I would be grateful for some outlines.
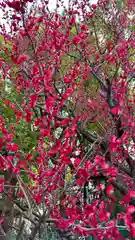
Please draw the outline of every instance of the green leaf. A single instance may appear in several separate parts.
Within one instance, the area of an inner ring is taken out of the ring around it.
[[[122,239],[125,239],[129,237],[129,233],[128,230],[124,229],[120,229],[119,227],[119,232],[121,233],[124,238]]]
[[[37,174],[38,174],[38,171],[36,167],[34,166],[31,167],[31,168],[34,173]]]
[[[21,175],[24,181],[24,182],[29,183],[30,181],[29,177],[25,172],[21,172]]]
[[[1,34],[0,37],[0,43],[4,43],[4,38]]]
[[[71,30],[71,32],[74,36],[75,35],[77,34],[76,29],[76,27],[74,25]]]
[[[117,157],[118,155],[118,153],[116,152],[112,152],[112,156]]]
[[[123,1],[121,0],[117,0],[117,5],[120,10],[122,7],[122,5]]]

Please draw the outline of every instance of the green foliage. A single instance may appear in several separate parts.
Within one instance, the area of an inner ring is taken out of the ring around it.
[[[78,34],[77,33],[77,31],[75,30],[77,30],[75,26],[73,26],[71,30],[71,34],[74,35]]]
[[[24,182],[28,184],[30,183],[30,179],[28,175],[23,171],[21,171],[21,176]]]
[[[117,0],[117,5],[119,9],[121,9],[123,1],[121,0]]]
[[[2,116],[4,117],[5,121],[7,127],[11,125],[9,124],[12,124],[16,121],[16,117],[12,109],[8,106],[3,103],[3,99],[0,99],[0,111]]]
[[[87,129],[90,131],[94,131],[99,132],[97,131],[101,129],[99,128],[101,128],[97,122],[92,123],[88,124]]]
[[[16,113],[13,108],[12,109],[9,105],[5,104],[6,99],[10,100],[11,104],[15,104],[15,109],[21,111],[24,117],[23,109],[21,108],[20,107],[22,103],[23,91],[19,94],[17,92],[12,82],[10,81],[8,81],[8,86],[7,84],[8,91],[1,91],[0,107],[0,111],[2,115],[4,118],[7,129],[8,127],[9,132],[11,131],[10,127],[12,126],[10,125],[14,125],[14,139],[13,137],[14,142],[18,144],[20,149],[25,153],[28,153],[36,146],[38,137],[38,133],[32,128],[33,124],[33,122],[29,123],[26,122],[25,118],[19,119],[19,120],[16,124],[17,118],[17,117]]]
[[[21,119],[19,123],[16,125],[15,130],[15,134],[14,141],[19,145],[21,150],[26,153],[31,151],[36,145],[37,143],[38,135],[36,131],[32,131],[30,125],[31,124],[25,123],[27,122],[23,119]]]
[[[12,42],[9,40],[5,40],[4,36],[2,35],[0,35],[0,58],[5,59],[3,60],[7,60],[6,61],[11,63],[12,61],[11,62],[12,48]]]
[[[97,92],[98,88],[99,90],[100,85],[99,81],[94,77],[91,76],[85,81],[84,86],[86,90],[88,89],[89,90],[93,90],[91,91]]]

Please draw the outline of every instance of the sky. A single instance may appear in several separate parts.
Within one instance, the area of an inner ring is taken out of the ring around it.
[[[54,10],[56,8],[56,4],[57,0],[49,0],[49,8],[50,10]],[[9,27],[6,23],[6,21],[2,19],[3,15],[3,13],[1,9],[0,10],[0,24],[5,24],[5,25],[8,30]],[[67,7],[68,5],[69,0],[63,0],[64,6]],[[92,1],[89,0],[91,4],[94,4],[98,1],[96,0],[90,0]],[[40,3],[40,0],[38,0],[36,1]],[[62,8],[58,9],[61,11],[62,11]],[[29,3],[29,8],[31,4],[32,3]],[[14,0],[8,0],[12,2]],[[8,12],[8,7],[7,10]],[[1,0],[0,1],[1,3]]]
[[[49,0],[49,5],[50,9],[54,9],[56,5],[56,1],[58,0]],[[64,4],[64,6],[66,6],[67,8],[69,0],[63,0]],[[98,1],[96,0],[91,0],[90,2],[92,3],[90,4],[94,4]]]

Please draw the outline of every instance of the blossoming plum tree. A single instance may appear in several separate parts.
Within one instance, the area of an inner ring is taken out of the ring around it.
[[[98,239],[122,239],[121,229],[127,229],[130,240],[135,237],[135,170],[134,157],[135,131],[134,113],[135,41],[135,10],[133,1],[129,0],[125,1],[120,0],[116,1],[100,0],[96,4],[92,4],[88,1],[69,1],[68,9],[64,9],[63,15],[59,11],[59,7],[63,5],[62,1],[58,1],[54,12],[49,12],[48,1],[40,1],[38,6],[33,0],[5,0],[0,4],[5,18],[9,20],[10,31],[6,31],[6,27],[1,24],[1,35],[4,42],[10,43],[10,49],[6,44],[2,45],[2,54],[0,58],[1,80],[6,84],[8,79],[10,88],[7,92],[5,88],[1,88],[0,111],[0,170],[1,176],[0,180],[1,202],[1,230],[4,240],[11,227],[17,230],[17,239],[35,239],[49,223],[53,223],[62,235],[68,230],[73,237],[86,236],[92,236]],[[89,196],[93,193],[86,191],[89,183],[93,184],[96,193],[89,202]],[[30,224],[31,232],[26,231],[25,226],[27,220]]]

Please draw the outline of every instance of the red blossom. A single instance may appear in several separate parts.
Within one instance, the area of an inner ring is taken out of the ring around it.
[[[81,43],[81,38],[78,36],[74,36],[72,41],[74,45],[79,45],[77,44]]]
[[[28,61],[29,57],[26,55],[22,55],[24,56],[20,56],[17,60],[17,63],[20,64],[25,61]]]
[[[0,224],[2,224],[4,220],[4,217],[1,216],[0,219]]]
[[[32,116],[33,113],[28,110],[26,110],[26,120],[29,124],[30,120],[31,122]]]
[[[64,82],[68,84],[71,82],[71,79],[67,77],[64,77]]]
[[[61,159],[63,163],[68,164],[66,165],[70,164],[70,158],[66,156],[62,156],[62,159]]]
[[[12,152],[17,152],[18,150],[18,144],[14,143],[10,144],[7,144],[6,148],[8,148],[6,149]]]
[[[121,114],[121,109],[117,107],[114,107],[111,111],[113,115],[117,116]]]
[[[13,173],[18,174],[20,174],[20,169],[18,168],[13,168]]]
[[[0,184],[0,194],[3,190],[3,184]]]
[[[80,158],[76,158],[74,161],[74,164],[75,168],[78,167],[81,162],[81,159]]]
[[[36,193],[33,197],[33,198],[36,202],[38,206],[41,202],[42,200],[42,196],[39,192],[37,195]]]
[[[63,230],[67,230],[69,228],[73,222],[73,220],[62,220],[64,219],[60,220],[59,221],[55,223],[57,227],[58,227]]]
[[[98,156],[96,156],[95,161],[96,164],[100,164],[104,163],[104,157]]]
[[[96,4],[92,4],[91,6],[94,10],[95,8],[96,10],[97,6]]]
[[[54,171],[52,170],[48,170],[44,172],[44,176],[49,177],[54,175]]]
[[[128,194],[131,198],[134,197],[135,197],[135,191],[129,191],[129,194]]]
[[[19,1],[13,0],[15,1],[10,1],[12,2],[8,1],[7,4],[8,6],[16,10],[16,11],[20,11],[21,9],[21,5]]]
[[[130,213],[131,214],[135,212],[135,207],[132,205],[128,206],[126,208],[127,213]]]
[[[112,185],[109,185],[106,189],[107,196],[108,195],[112,195],[112,194],[114,191],[114,189]]]
[[[30,96],[30,107],[33,108],[36,106],[37,98],[37,94],[34,94]]]

